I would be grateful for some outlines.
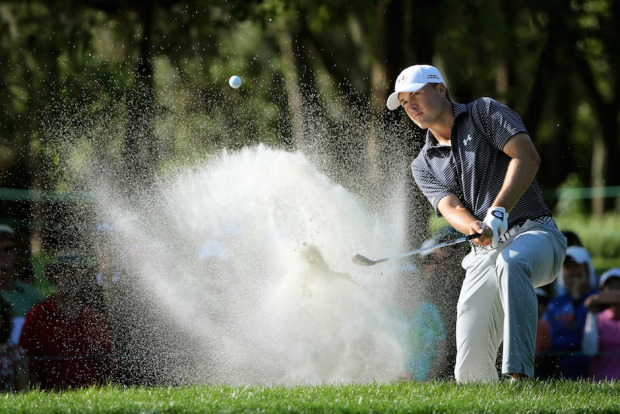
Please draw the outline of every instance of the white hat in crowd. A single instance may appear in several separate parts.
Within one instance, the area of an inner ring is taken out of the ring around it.
[[[437,68],[429,65],[415,65],[407,68],[401,72],[396,81],[395,86],[395,91],[388,97],[387,104],[388,109],[393,110],[397,109],[400,105],[399,96],[400,92],[413,92],[418,90],[425,86],[428,83],[441,83],[446,85],[441,74]]]
[[[607,281],[611,278],[615,277],[620,279],[620,268],[612,268],[603,273],[600,278],[599,283],[599,287],[602,289]]]
[[[569,257],[578,264],[582,264],[587,263],[591,261],[591,257],[588,251],[584,247],[578,246],[569,246],[567,249],[566,256]]]
[[[14,234],[14,231],[12,227],[8,225],[2,224],[0,224],[0,233]]]
[[[579,264],[586,264],[588,268],[589,278],[589,285],[591,289],[597,288],[598,282],[590,254],[587,249],[581,246],[568,246],[566,253],[566,257],[571,259]],[[557,279],[557,295],[563,294],[567,292],[563,272],[561,271]]]

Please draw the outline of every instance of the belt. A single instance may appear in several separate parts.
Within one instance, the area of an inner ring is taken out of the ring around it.
[[[512,226],[512,227],[499,237],[498,246],[506,242],[515,235],[524,224],[528,220],[534,221],[543,224],[548,224],[555,223],[552,217],[548,215],[542,215],[534,218],[521,220]],[[477,245],[470,241],[471,244],[475,251],[486,250],[495,250],[489,245],[484,246],[480,245]]]
[[[493,250],[502,244],[506,242],[511,238],[519,231],[523,224],[516,224],[504,233],[499,236],[498,246],[492,248],[491,245],[477,245],[472,243],[472,247],[473,247],[475,251],[486,250]]]

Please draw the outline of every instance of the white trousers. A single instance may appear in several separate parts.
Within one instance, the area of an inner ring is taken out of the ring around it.
[[[457,319],[456,330],[457,350],[455,376],[457,382],[493,382],[498,380],[496,361],[499,346],[504,343],[502,373],[519,373],[533,377],[537,320],[537,300],[534,288],[550,283],[555,279],[560,270],[566,254],[566,239],[553,223],[543,224],[528,220],[513,237],[493,250],[473,249],[463,260],[462,265],[466,272],[457,307]]]

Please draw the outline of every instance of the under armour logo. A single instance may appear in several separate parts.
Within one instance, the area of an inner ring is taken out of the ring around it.
[[[463,140],[464,145],[467,146],[468,142],[472,141],[472,138],[470,134],[468,134],[467,138]]]

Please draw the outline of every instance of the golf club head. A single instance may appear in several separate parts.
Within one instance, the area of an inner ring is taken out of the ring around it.
[[[372,260],[364,256],[359,254],[356,254],[352,256],[352,261],[356,264],[366,266],[371,266],[382,262],[387,260],[388,259]]]
[[[460,243],[481,237],[479,233],[475,233],[452,240],[447,241],[431,246],[426,247],[408,252],[389,257],[382,258],[382,259],[373,260],[359,254],[352,255],[352,261],[356,264],[366,266],[371,266],[392,259],[400,258],[420,253],[426,251],[431,251],[443,247]]]

